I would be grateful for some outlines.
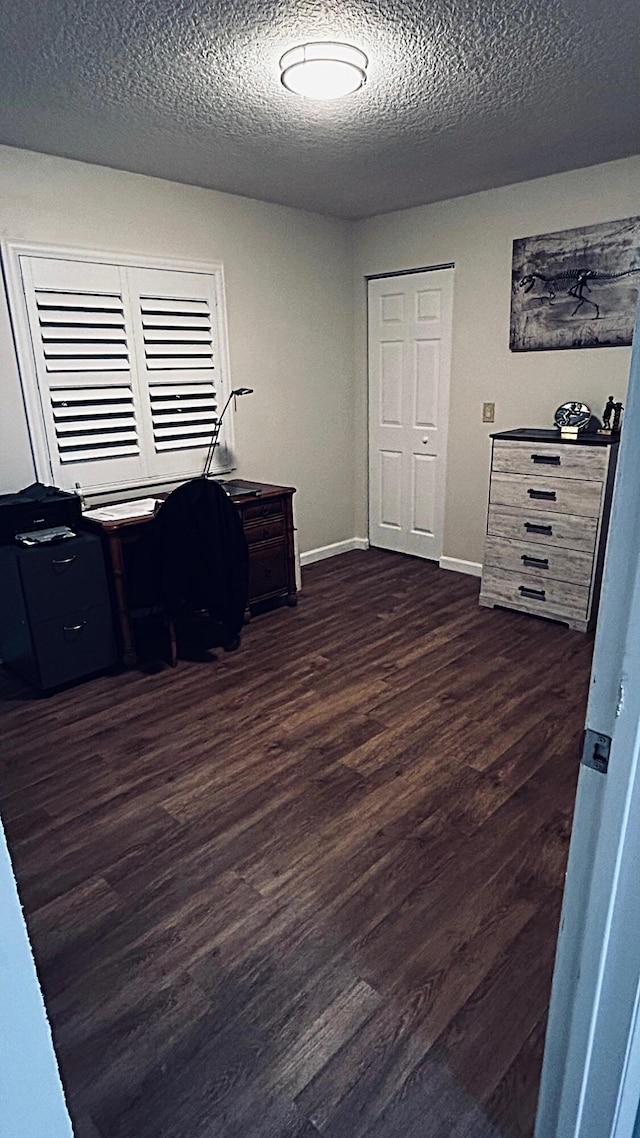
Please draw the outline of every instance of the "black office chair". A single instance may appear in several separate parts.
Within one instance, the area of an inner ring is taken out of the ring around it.
[[[151,613],[162,614],[169,638],[171,662],[174,667],[179,654],[191,655],[219,645],[228,651],[238,648],[248,599],[248,547],[240,517],[232,501],[218,483],[198,477],[173,491],[163,503],[149,528],[142,546],[138,551],[137,582],[138,591],[146,592]]]

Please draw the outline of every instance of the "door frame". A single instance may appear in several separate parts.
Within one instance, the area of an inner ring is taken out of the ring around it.
[[[640,928],[640,894],[637,888],[637,867],[640,862],[640,495],[636,494],[640,479],[640,340],[637,335],[632,356],[629,386],[612,511],[585,727],[612,738],[608,774],[602,774],[581,764],[559,935],[536,1125],[536,1138],[632,1138],[640,1096]]]
[[[439,263],[375,273],[365,274],[365,303],[366,319],[365,326],[366,348],[366,395],[366,473],[367,495],[367,542],[371,541],[371,440],[370,421],[371,399],[370,362],[369,344],[370,340],[369,309],[369,285],[371,281],[402,277],[448,269],[455,270],[455,262]],[[444,464],[444,473],[442,490],[443,529],[444,531],[447,473],[447,455],[445,451]],[[451,378],[452,372],[451,359],[448,396],[450,412],[451,396]],[[448,415],[447,426],[447,444],[450,428],[450,418]],[[453,331],[451,331],[451,349],[453,341]]]

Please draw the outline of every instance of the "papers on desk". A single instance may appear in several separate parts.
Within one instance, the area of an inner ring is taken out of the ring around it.
[[[102,522],[121,521],[153,515],[159,500],[151,497],[91,508],[84,511],[85,516],[90,519]]]

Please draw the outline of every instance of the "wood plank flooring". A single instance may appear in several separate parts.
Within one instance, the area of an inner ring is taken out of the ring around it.
[[[307,568],[298,610],[282,609],[251,621],[239,652],[160,671],[106,676],[45,699],[33,699],[17,680],[0,683],[4,746],[0,767],[0,809],[6,827],[77,1138],[529,1138],[532,1130],[592,648],[590,638],[559,625],[477,605],[478,581],[399,555],[374,550],[351,553]]]

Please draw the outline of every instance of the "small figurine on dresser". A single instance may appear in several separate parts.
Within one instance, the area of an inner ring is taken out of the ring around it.
[[[602,429],[598,432],[607,434],[611,433],[611,419],[615,406],[613,395],[609,395],[608,400],[603,411],[602,422]]]
[[[622,402],[615,402],[613,395],[609,395],[608,400],[603,411],[602,422],[602,426],[598,431],[599,434],[611,435],[620,431],[622,413],[624,409]]]

